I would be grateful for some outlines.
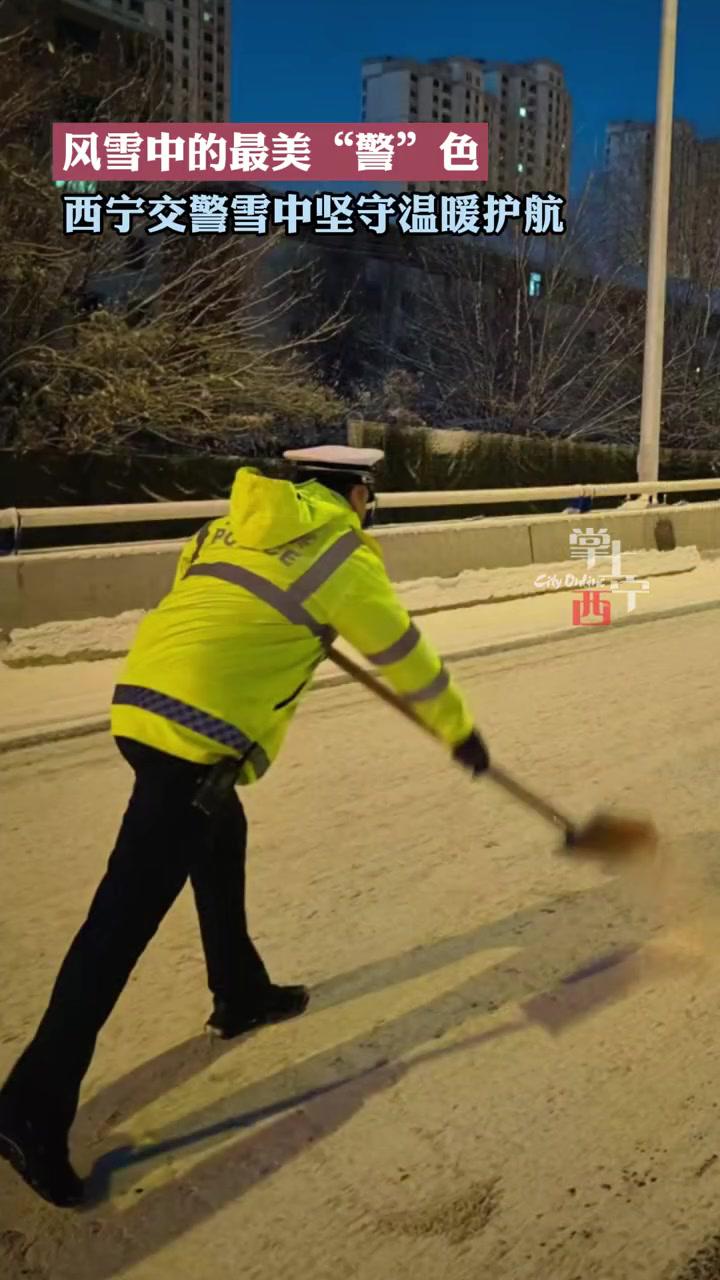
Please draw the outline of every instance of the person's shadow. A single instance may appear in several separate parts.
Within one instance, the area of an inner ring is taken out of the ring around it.
[[[519,956],[493,967],[480,977],[463,983],[452,999],[459,1020],[483,1007],[491,1009],[535,990],[544,973],[550,979],[585,962],[593,945],[606,951],[625,948],[658,927],[648,920],[627,920],[627,909],[616,882],[611,880],[591,890],[571,891],[499,920],[487,922],[471,929],[341,973],[313,987],[310,1012],[319,1012],[436,972],[481,950],[516,946]],[[188,1082],[221,1056],[237,1048],[237,1042],[212,1042],[204,1037],[194,1037],[176,1045],[99,1091],[80,1109],[73,1135],[80,1141],[98,1138],[166,1093]],[[444,1009],[435,1002],[413,1013],[410,1042],[433,1036]],[[585,940],[582,950],[568,941],[574,933]],[[334,1058],[346,1051],[343,1046],[333,1051]],[[572,928],[580,917],[583,921],[582,929]],[[558,926],[562,914],[562,935]],[[555,960],[559,949],[563,959]]]
[[[538,1025],[554,1036],[645,980],[656,980],[668,965],[675,973],[681,961],[652,941],[659,928],[653,920],[629,910],[614,880],[597,888],[567,894],[495,922],[333,978],[315,988],[310,1009],[325,1009],[442,968],[483,949],[518,946],[518,953],[394,1019],[237,1090],[160,1131],[153,1143],[138,1147],[114,1125],[181,1084],[238,1043],[212,1050],[200,1037],[183,1043],[103,1090],[82,1107],[75,1136],[114,1130],[114,1144],[97,1158],[89,1180],[93,1198],[87,1211],[74,1220],[71,1242],[60,1250],[64,1274],[70,1274],[67,1246],[78,1260],[77,1274],[105,1280],[138,1263],[211,1216],[348,1121],[378,1092],[398,1085],[417,1064],[458,1052],[478,1051],[488,1042]],[[143,1193],[142,1171],[184,1149],[207,1154],[189,1173]],[[452,1035],[470,1018],[493,1013],[508,1004],[520,1006],[518,1018],[474,1035],[416,1052],[435,1039]],[[139,1198],[120,1211],[101,1203],[116,1182]],[[570,939],[583,938],[582,949]]]
[[[189,1145],[188,1127],[191,1123],[196,1141],[201,1141],[206,1122],[214,1132],[217,1110],[239,1109],[250,1124],[279,1106],[285,1110],[295,1096],[305,1100],[341,1083],[336,1065],[339,1059],[350,1068],[350,1078],[356,1079],[382,1061],[400,1057],[423,1043],[460,1026],[469,1017],[525,1000],[528,1013],[544,1025],[561,1024],[571,1009],[573,1021],[583,1014],[583,998],[591,1011],[602,1000],[618,997],[627,983],[638,978],[629,961],[659,926],[649,919],[628,918],[627,907],[614,880],[597,888],[564,894],[537,907],[522,910],[502,920],[485,923],[473,929],[333,977],[312,990],[311,1012],[318,1012],[440,970],[484,949],[517,946],[518,954],[467,979],[439,997],[349,1041],[309,1059],[292,1072],[295,1087],[285,1103],[284,1070],[184,1119],[181,1134],[172,1125],[146,1153],[178,1142]],[[237,1041],[217,1046],[198,1036],[169,1050],[96,1095],[82,1110],[77,1129],[102,1129],[152,1103],[237,1047]],[[582,949],[569,939],[583,938]]]

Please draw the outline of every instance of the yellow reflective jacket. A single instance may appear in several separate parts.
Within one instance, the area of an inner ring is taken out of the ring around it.
[[[209,523],[183,549],[172,590],[141,623],[114,695],[111,719],[112,732],[196,763],[212,763],[227,755],[243,759],[241,783],[255,782],[276,758],[299,701],[336,635],[340,635],[381,670],[395,691],[408,699],[418,715],[452,748],[471,733],[474,723],[464,700],[433,648],[420,635],[390,584],[377,542],[361,530],[359,518],[346,500],[314,481],[300,485],[264,477],[251,467],[236,473],[228,516]]]

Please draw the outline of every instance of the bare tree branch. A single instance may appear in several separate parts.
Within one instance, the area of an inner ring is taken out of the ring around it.
[[[50,179],[50,125],[54,119],[158,119],[157,76],[145,62],[139,72],[104,78],[105,87],[92,98],[87,59],[53,51],[30,30],[0,41],[0,211],[4,233],[0,245],[0,443],[23,447],[57,445],[69,449],[110,449],[151,440],[195,449],[236,447],[246,433],[259,433],[275,423],[321,424],[341,417],[340,401],[313,374],[309,356],[343,328],[343,304],[317,319],[311,300],[320,283],[315,267],[295,261],[283,235],[248,243],[238,236],[154,238],[140,225],[126,238],[109,229],[98,236],[63,236],[59,195]],[[109,299],[90,315],[86,298],[94,292]],[[131,289],[126,304],[111,301],[122,288]],[[140,270],[131,261],[131,252],[143,259]]]

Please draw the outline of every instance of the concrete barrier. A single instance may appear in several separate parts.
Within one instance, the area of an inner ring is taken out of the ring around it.
[[[0,559],[0,632],[7,632],[15,628],[31,627],[58,620],[77,620],[94,617],[112,617],[129,610],[153,608],[171,585],[182,542],[145,544],[19,555]]]
[[[639,510],[596,511],[586,515],[519,516],[475,521],[452,521],[385,527],[377,531],[391,579],[399,582],[428,577],[451,577],[469,569],[491,569],[563,562],[569,558],[569,538],[573,528],[606,528],[625,552],[695,545],[702,552],[720,549],[720,503],[695,504]],[[182,542],[163,542],[16,555],[0,559],[0,631],[27,628],[55,621],[115,616],[126,611],[152,608],[170,587]]]
[[[655,549],[652,527],[645,524],[645,512],[618,512],[614,510],[606,513],[565,516],[541,516],[529,518],[529,533],[532,551],[532,562],[538,564],[555,563],[570,557],[570,536],[573,529],[578,528],[607,529],[612,539],[620,541],[622,549],[628,552]]]
[[[695,545],[700,552],[720,549],[720,503],[704,503],[685,506],[676,509],[670,507],[667,517],[671,522],[675,533],[676,545]]]
[[[532,563],[532,550],[527,516],[477,521],[452,521],[402,525],[377,530],[375,535],[382,548],[389,577],[396,582],[410,581],[427,577],[452,577],[467,569],[517,567]]]

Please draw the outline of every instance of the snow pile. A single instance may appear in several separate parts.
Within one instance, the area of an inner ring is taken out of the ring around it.
[[[123,656],[127,653],[138,625],[143,616],[143,611],[131,611],[109,618],[96,618],[77,621],[59,621],[28,629],[19,629],[11,632],[9,644],[2,653],[2,662],[8,667],[22,667],[63,663],[93,661]]]
[[[588,569],[584,560],[572,560],[554,564],[534,564],[491,570],[467,570],[452,578],[425,578],[398,585],[398,591],[411,613],[418,615],[449,609],[461,608],[486,603],[495,603],[563,590],[578,590],[577,581],[585,576],[613,575],[611,557],[598,557],[596,568]],[[692,571],[702,563],[696,547],[682,547],[671,552],[643,551],[622,553],[621,572],[642,579]]]
[[[415,616],[546,595],[577,589],[576,582],[586,574],[611,574],[610,559],[599,559],[596,569],[589,570],[581,559],[551,565],[529,565],[491,570],[468,570],[449,578],[428,578],[397,584],[397,590],[411,614]],[[144,613],[131,610],[115,617],[53,622],[29,629],[11,631],[10,642],[0,653],[3,665],[14,668],[96,661],[125,656]],[[671,552],[644,551],[622,554],[622,572],[640,579],[688,572],[697,568],[701,560],[696,548],[680,548]]]

